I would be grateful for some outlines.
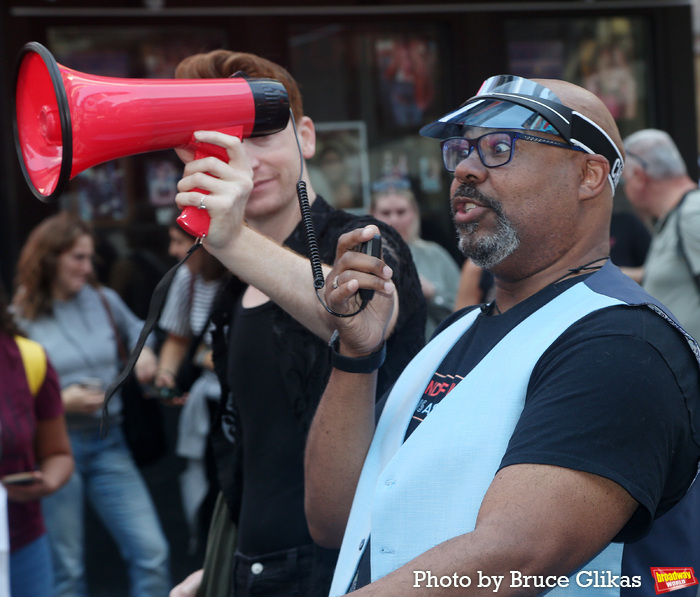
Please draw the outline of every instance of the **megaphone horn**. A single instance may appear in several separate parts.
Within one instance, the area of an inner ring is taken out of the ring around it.
[[[289,101],[283,85],[274,79],[236,77],[225,79],[130,79],[88,75],[59,65],[46,47],[31,41],[20,50],[16,71],[15,118],[15,142],[23,174],[34,196],[49,203],[60,196],[69,180],[87,168],[113,159],[146,152],[189,146],[197,147],[191,135],[197,130],[220,130],[243,138],[271,134],[286,128],[289,117]],[[206,235],[209,219],[205,210],[186,208],[178,220],[181,226],[197,237]],[[215,146],[208,146],[205,150],[195,151],[196,157],[210,154],[225,160],[227,155],[217,154]]]

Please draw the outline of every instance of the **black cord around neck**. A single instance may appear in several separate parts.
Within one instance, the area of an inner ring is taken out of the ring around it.
[[[603,256],[605,257],[598,258],[587,263],[568,270],[568,272],[550,284],[554,285],[571,276],[584,272],[596,271],[602,268],[604,264],[596,266],[592,265],[601,261],[607,261],[610,256]],[[489,316],[496,315],[501,315],[502,313],[494,299],[493,301],[480,307],[482,314]]]
[[[607,261],[609,258],[609,256],[603,256],[587,263],[579,266],[575,268],[569,269],[568,272],[553,282],[552,285],[556,284],[561,281],[573,275],[578,274],[582,272],[594,271],[598,270],[602,268],[604,264],[596,266],[590,267],[595,263],[602,261]]]

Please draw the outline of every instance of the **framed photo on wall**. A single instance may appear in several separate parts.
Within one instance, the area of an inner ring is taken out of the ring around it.
[[[314,190],[336,208],[356,212],[367,212],[370,204],[370,188],[366,125],[363,121],[315,122],[316,136],[316,152],[314,157],[307,161],[310,177]]]

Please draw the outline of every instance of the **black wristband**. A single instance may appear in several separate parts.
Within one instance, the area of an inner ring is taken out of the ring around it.
[[[357,358],[347,357],[338,353],[339,337],[337,329],[333,334],[329,342],[329,346],[331,349],[331,362],[333,367],[337,369],[345,372],[361,374],[369,374],[381,367],[384,362],[386,355],[386,344],[384,341],[380,349],[364,357]]]

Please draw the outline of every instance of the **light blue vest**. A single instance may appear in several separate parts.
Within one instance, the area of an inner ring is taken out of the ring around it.
[[[330,592],[331,597],[346,594],[365,546],[371,533],[371,563],[372,581],[380,578],[438,544],[473,530],[481,502],[499,466],[524,405],[527,387],[533,368],[546,349],[572,324],[593,311],[615,305],[649,303],[654,301],[636,286],[615,278],[622,275],[617,268],[608,264],[584,283],[576,284],[531,315],[512,330],[482,360],[431,412],[404,443],[405,433],[418,402],[437,367],[455,343],[472,324],[479,313],[478,309],[462,317],[436,337],[416,356],[396,382],[381,416],[360,477]],[[584,568],[620,574],[622,544],[611,544]],[[624,288],[612,294],[638,295],[627,301],[591,289],[590,282],[597,277],[607,287],[607,277]],[[555,589],[550,595],[571,595],[592,590],[578,587],[573,578],[567,589]],[[620,589],[597,589],[596,595],[618,595]]]

